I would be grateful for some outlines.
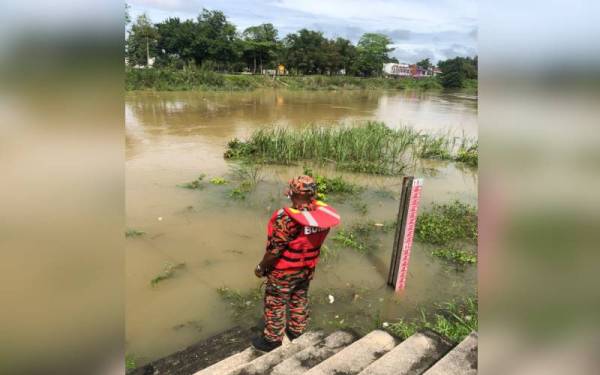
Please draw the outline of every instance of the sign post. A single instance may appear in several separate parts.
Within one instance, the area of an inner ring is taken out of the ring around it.
[[[402,187],[398,216],[398,224],[396,230],[390,267],[388,275],[387,283],[397,291],[404,290],[408,273],[408,269],[414,234],[418,209],[423,182],[423,178],[415,178],[411,176],[404,177]]]

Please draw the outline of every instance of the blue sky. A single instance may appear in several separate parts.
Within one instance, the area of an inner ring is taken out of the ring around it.
[[[477,11],[476,0],[265,0],[248,1],[234,0],[225,1],[211,0],[129,0],[132,19],[146,12],[155,23],[170,17],[178,17],[182,19],[195,18],[203,8],[223,11],[230,21],[235,24],[240,31],[250,26],[268,22],[274,24],[279,31],[280,37],[303,28],[322,31],[327,37],[344,37],[356,43],[364,32],[382,32],[391,37],[395,49],[391,54],[401,61],[411,63],[427,57],[435,61],[460,56],[473,56],[477,54]]]

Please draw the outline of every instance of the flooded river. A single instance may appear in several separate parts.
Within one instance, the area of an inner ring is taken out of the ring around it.
[[[390,127],[409,126],[431,132],[451,132],[458,136],[477,137],[477,102],[472,98],[450,95],[422,93],[366,91],[336,92],[303,92],[267,90],[237,93],[209,93],[201,92],[127,93],[126,100],[126,198],[127,227],[146,232],[142,236],[128,238],[126,250],[126,330],[127,350],[140,364],[169,354],[240,323],[234,316],[233,306],[218,295],[217,288],[225,287],[246,292],[259,287],[262,282],[253,275],[253,269],[264,253],[266,223],[271,213],[286,202],[281,192],[289,177],[301,173],[302,166],[263,168],[257,190],[244,200],[233,200],[227,195],[233,186],[207,184],[203,190],[188,190],[176,186],[193,180],[199,176],[231,178],[232,163],[222,158],[227,142],[235,137],[242,138],[258,127],[281,125],[297,127],[310,123],[331,124],[368,119],[384,121]],[[405,294],[396,297],[385,285],[393,235],[393,231],[377,237],[376,249],[368,256],[344,248],[337,260],[319,266],[310,292],[317,299],[332,293],[336,299],[333,304],[314,304],[315,325],[333,329],[350,324],[369,330],[379,323],[417,314],[420,307],[474,293],[476,289],[476,267],[458,272],[432,257],[425,245],[415,243]],[[367,207],[367,213],[356,210],[356,202],[332,201],[343,217],[343,225],[366,221],[385,222],[396,218],[401,177],[378,177],[316,169],[329,176],[341,176],[368,189],[359,197]],[[415,173],[425,178],[421,207],[456,199],[476,205],[477,172],[449,162],[429,162],[418,166]],[[151,286],[151,281],[169,264],[186,264],[170,278]],[[261,315],[251,313],[254,325]]]

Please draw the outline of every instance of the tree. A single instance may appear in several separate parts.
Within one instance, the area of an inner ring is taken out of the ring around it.
[[[160,52],[157,62],[160,66],[171,65],[182,67],[185,63],[195,62],[195,53],[193,47],[196,36],[196,30],[197,26],[192,20],[188,20],[181,22],[179,18],[169,18],[164,21],[156,25],[158,34],[157,48]]]
[[[253,73],[256,73],[257,61],[261,72],[263,68],[263,64],[269,64],[277,57],[278,43],[277,39],[278,31],[271,23],[267,23],[256,26],[249,27],[242,33],[244,44],[243,50],[244,60],[247,62],[248,66],[252,66]]]
[[[131,27],[127,42],[127,54],[128,60],[131,65],[149,65],[151,55],[155,56],[157,51],[156,47],[158,34],[156,29],[146,14],[142,14],[137,18],[135,23]]]
[[[433,66],[432,65],[429,58],[426,58],[416,63],[416,65],[426,70]]]
[[[357,58],[355,66],[355,71],[359,74],[365,76],[380,75],[383,67],[383,64],[391,60],[387,53],[393,51],[393,48],[388,48],[388,45],[391,44],[391,39],[383,34],[371,33],[365,33],[360,39],[357,48]]]
[[[283,42],[284,46],[284,61],[289,67],[303,74],[322,74],[326,69],[326,58],[327,40],[321,32],[313,31],[305,29],[301,29],[296,33],[290,34],[285,37]]]
[[[223,12],[203,9],[197,20],[197,28],[194,41],[191,46],[195,52],[194,57],[197,63],[200,64],[209,60],[215,62],[218,68],[223,67],[235,62],[239,57],[235,48],[236,40],[236,29],[234,25],[228,22]]]
[[[457,57],[456,58],[440,61],[438,65],[442,72],[440,75],[440,83],[446,88],[463,88],[466,79],[477,79],[477,57],[473,58],[467,57],[468,58]]]

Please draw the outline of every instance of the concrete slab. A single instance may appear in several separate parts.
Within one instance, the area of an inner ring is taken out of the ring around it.
[[[273,368],[271,375],[296,375],[303,374],[314,366],[337,353],[355,341],[356,337],[354,334],[343,331],[336,331],[328,336],[322,341],[316,345],[307,348],[301,351],[289,358],[285,360]]]
[[[425,375],[472,375],[477,374],[477,348],[478,337],[476,332],[473,332],[447,354],[427,371],[426,370]]]
[[[418,375],[424,372],[447,353],[452,347],[453,344],[432,332],[423,332],[412,335],[386,354],[363,370],[359,375]]]
[[[253,360],[252,362],[245,364],[230,371],[218,375],[264,375],[269,374],[274,367],[288,358],[305,349],[316,345],[324,339],[325,335],[322,331],[317,331],[315,332],[307,332],[291,342],[286,342],[280,347]]]
[[[211,366],[200,371],[195,373],[194,375],[220,375],[228,372],[232,370],[248,363],[262,355],[263,353],[254,349],[255,348],[250,347],[239,353],[233,355]]]
[[[394,348],[396,341],[391,335],[381,330],[375,330],[360,339],[314,367],[305,373],[305,375],[354,375],[359,373],[368,366],[375,361]]]

